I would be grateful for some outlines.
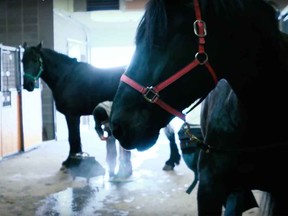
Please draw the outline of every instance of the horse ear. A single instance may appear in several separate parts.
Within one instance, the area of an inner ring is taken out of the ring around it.
[[[27,47],[27,43],[25,41],[22,46],[25,50]]]
[[[43,43],[43,41],[42,41],[37,45],[37,49],[40,51],[42,47]]]

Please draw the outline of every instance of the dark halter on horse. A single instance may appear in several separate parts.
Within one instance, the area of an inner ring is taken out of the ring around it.
[[[34,81],[34,82],[39,79],[43,71],[43,61],[41,57],[39,59],[40,66],[39,67],[39,71],[37,75],[36,76],[30,75],[32,74],[26,73],[24,71],[24,76]]]

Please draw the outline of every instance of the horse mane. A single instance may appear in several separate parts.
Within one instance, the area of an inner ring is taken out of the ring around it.
[[[55,58],[51,59],[51,62],[54,62],[61,61],[61,63],[68,64],[73,64],[78,62],[76,58],[72,58],[67,55],[63,54],[51,49],[46,48],[42,48],[42,52],[46,54],[46,57],[52,58],[50,57],[53,56],[57,55],[57,58],[53,57]]]

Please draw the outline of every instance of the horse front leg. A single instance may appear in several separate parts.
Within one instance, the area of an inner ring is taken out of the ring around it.
[[[179,153],[179,152],[175,139],[175,133],[173,129],[169,123],[164,129],[165,134],[169,141],[170,153],[170,157],[165,163],[163,170],[167,171],[172,170],[174,169],[175,165],[179,165],[181,157],[181,156]]]
[[[68,129],[68,138],[70,150],[69,149],[69,154],[67,158],[62,164],[64,168],[69,168],[74,165],[71,162],[71,156],[75,156],[78,153],[82,153],[82,147],[80,135],[80,116],[77,116],[65,115],[67,125]]]

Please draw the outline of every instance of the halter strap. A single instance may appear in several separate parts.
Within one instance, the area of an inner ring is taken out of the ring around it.
[[[196,66],[201,65],[205,65],[213,80],[216,86],[218,80],[216,74],[214,70],[208,61],[208,55],[205,51],[205,36],[207,35],[206,24],[201,17],[201,13],[200,6],[198,0],[194,0],[194,5],[196,20],[193,24],[194,29],[194,33],[199,39],[198,47],[198,51],[195,55],[195,59],[190,63],[170,77],[157,85],[156,86],[144,87],[133,80],[124,74],[121,76],[121,80],[142,94],[143,96],[148,102],[157,104],[165,110],[170,113],[178,117],[186,122],[185,118],[185,114],[182,113],[173,108],[160,99],[159,96],[160,91],[164,89],[171,84],[189,72],[193,70]]]
[[[39,59],[40,65],[38,74],[34,77],[34,76],[28,73],[25,73],[24,71],[24,76],[28,78],[34,80],[32,81],[36,81],[41,75],[43,71],[43,61],[41,57]]]
[[[173,108],[159,98],[159,92],[155,91],[156,90],[152,88],[154,87],[145,87],[139,84],[124,74],[123,73],[120,80],[124,82],[136,90],[141,93],[146,100],[151,103],[155,103],[157,104],[165,110],[174,115],[185,121],[185,115],[182,113]]]

